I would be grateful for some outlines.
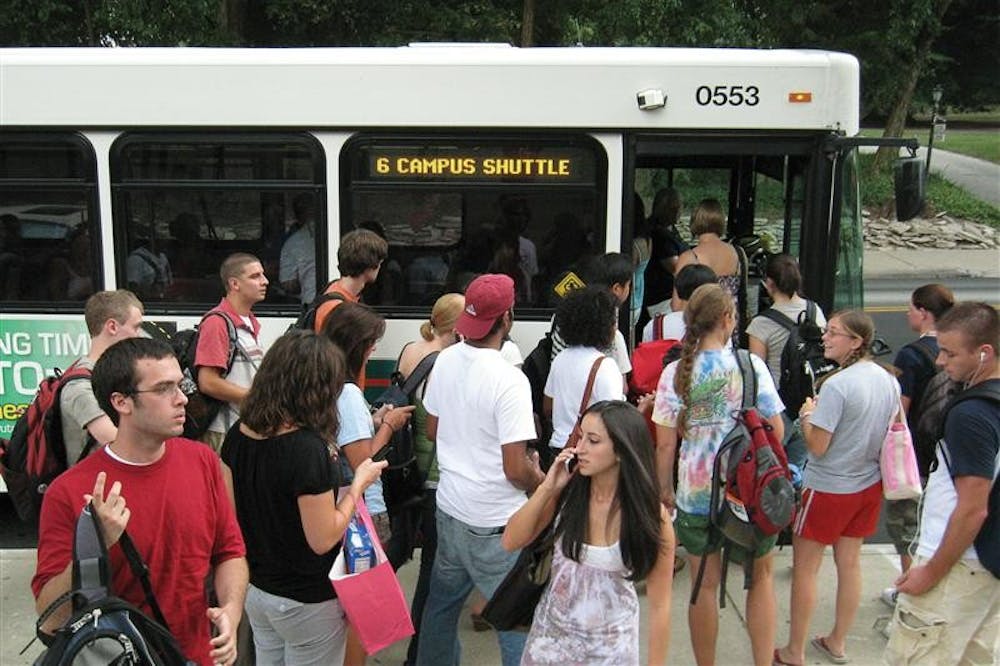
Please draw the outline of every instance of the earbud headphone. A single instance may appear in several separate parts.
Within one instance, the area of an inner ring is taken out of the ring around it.
[[[985,351],[980,351],[979,358],[979,362],[981,363],[985,361]]]

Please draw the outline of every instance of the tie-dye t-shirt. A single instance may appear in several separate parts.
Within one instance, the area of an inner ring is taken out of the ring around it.
[[[703,351],[696,356],[692,377],[686,433],[678,433],[680,441],[676,506],[688,514],[709,515],[713,465],[718,448],[736,423],[735,416],[739,409],[742,395],[742,379],[733,350],[727,349]],[[679,413],[684,403],[674,390],[674,379],[678,366],[678,361],[667,366],[659,380],[652,419],[655,423],[668,427],[676,427]],[[757,408],[763,417],[771,417],[783,411],[784,407],[765,363],[758,356],[750,355],[758,386]]]

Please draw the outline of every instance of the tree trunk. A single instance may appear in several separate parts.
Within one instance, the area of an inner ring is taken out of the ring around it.
[[[523,5],[522,24],[520,44],[521,47],[530,47],[534,45],[533,39],[535,19],[535,0],[523,0]]]
[[[225,37],[228,44],[235,45],[243,45],[247,43],[246,29],[246,0],[219,0],[218,7],[218,20],[219,34]]]
[[[916,46],[908,69],[901,80],[898,96],[887,121],[882,137],[902,137],[916,87],[934,44],[941,31],[943,18],[952,0],[939,0],[936,5],[934,15],[927,18],[916,41]],[[882,147],[877,150],[874,166],[876,170],[882,168],[898,155],[898,148]]]

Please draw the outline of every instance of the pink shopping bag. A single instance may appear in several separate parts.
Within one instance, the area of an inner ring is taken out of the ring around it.
[[[906,422],[905,414],[900,406],[895,417],[888,430],[881,449],[880,462],[884,497],[889,500],[917,499],[922,494],[922,487],[910,431]]]
[[[359,501],[355,513],[367,531],[376,552],[377,564],[368,570],[352,574],[347,572],[344,543],[330,571],[329,576],[348,621],[358,636],[366,653],[370,655],[398,641],[412,636],[415,632],[407,603],[397,577],[379,541],[369,513],[363,501]]]

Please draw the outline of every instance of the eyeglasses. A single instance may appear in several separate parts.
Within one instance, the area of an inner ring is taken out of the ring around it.
[[[144,393],[152,393],[160,397],[171,397],[179,392],[183,393],[180,382],[163,382],[149,389],[135,389],[130,392],[129,395],[134,395]]]
[[[853,334],[848,332],[830,328],[824,329],[824,335],[836,336],[840,336],[850,338],[854,338],[859,337]]]

